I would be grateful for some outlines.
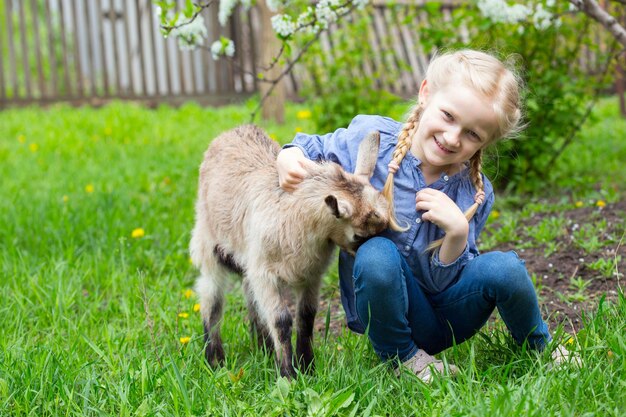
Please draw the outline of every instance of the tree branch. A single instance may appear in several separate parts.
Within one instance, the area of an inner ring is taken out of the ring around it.
[[[161,28],[169,34],[173,30],[191,24],[201,13],[205,9],[211,6],[211,5],[218,0],[210,0],[209,2],[204,4],[194,3],[194,4],[198,9],[189,20],[180,24],[174,26],[160,25]]]
[[[626,48],[626,29],[612,16],[597,3],[596,0],[568,0],[585,14],[598,22],[603,26],[614,36],[616,40]],[[619,0],[620,3],[625,0]]]

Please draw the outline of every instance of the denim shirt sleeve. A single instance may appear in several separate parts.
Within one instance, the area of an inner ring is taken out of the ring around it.
[[[447,264],[442,263],[439,257],[439,250],[438,248],[432,257],[430,265],[432,281],[438,287],[436,292],[440,292],[450,286],[470,259],[469,250],[469,245],[466,244],[465,249],[457,259]]]
[[[334,162],[340,165],[348,172],[354,172],[358,151],[358,147],[367,134],[373,131],[378,131],[383,134],[398,128],[398,123],[384,117],[367,115],[358,115],[351,122],[347,128],[341,128],[332,133],[321,135],[298,133],[290,144],[285,145],[283,148],[298,147],[304,154],[309,159],[316,161],[324,160]]]

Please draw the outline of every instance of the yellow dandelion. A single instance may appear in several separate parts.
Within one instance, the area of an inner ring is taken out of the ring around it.
[[[184,291],[184,294],[185,298],[189,299],[190,297],[194,295],[194,291],[192,289],[188,289]]]
[[[490,215],[489,217],[494,220],[499,218],[500,216],[500,212],[497,210],[493,210]]]
[[[187,319],[189,316],[189,314],[184,312],[182,312],[178,314],[179,319],[180,318]]]
[[[583,202],[581,201],[576,201],[575,203],[575,207],[579,208],[583,206]]]
[[[193,260],[190,256],[188,259],[189,264],[193,264]]]
[[[29,146],[30,151],[33,152],[33,153],[38,151],[39,147],[39,145],[35,143],[31,143]]]
[[[141,238],[145,236],[145,232],[143,228],[137,228],[133,230],[131,234],[131,237],[136,239]]]
[[[573,345],[574,343],[574,338],[570,338],[566,343],[568,345]]]
[[[194,303],[193,310],[195,312],[199,312],[200,310],[200,304],[196,303],[195,305]]]
[[[18,139],[19,143],[24,144],[26,141],[26,137],[23,135],[19,135],[17,139]]]
[[[65,204],[66,203],[69,201],[69,197],[67,195],[63,195],[62,200]]]
[[[85,191],[88,193],[93,193],[95,189],[94,188],[93,184],[87,184],[85,187]]]
[[[596,206],[600,208],[602,208],[606,206],[606,202],[602,200],[600,200],[596,202]]]
[[[272,140],[277,141],[278,139],[277,135],[273,133],[269,134],[269,136]]]
[[[108,136],[110,136],[112,133],[112,128],[108,126],[104,128],[104,134]]]
[[[310,119],[312,116],[312,112],[308,110],[300,110],[302,111],[298,111],[296,115],[297,119],[303,120],[306,119]]]
[[[180,337],[179,339],[180,343],[184,345],[189,343],[191,339],[190,337]]]
[[[295,130],[296,133],[299,133],[303,131],[304,130],[300,127],[296,127]]]

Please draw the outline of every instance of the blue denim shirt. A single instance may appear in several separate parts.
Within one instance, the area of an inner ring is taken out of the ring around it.
[[[421,161],[408,151],[394,177],[394,200],[396,217],[400,225],[410,227],[406,232],[396,232],[389,229],[379,234],[392,240],[411,268],[420,285],[427,293],[434,294],[443,291],[455,282],[465,264],[471,259],[479,255],[476,241],[486,222],[494,202],[494,195],[492,185],[483,175],[485,200],[469,224],[469,233],[468,242],[463,253],[452,263],[444,264],[440,261],[437,252],[433,255],[425,250],[429,243],[443,236],[443,232],[435,224],[421,220],[422,212],[415,209],[415,199],[417,191],[427,187],[442,191],[454,201],[463,212],[473,204],[476,191],[469,177],[469,172],[467,168],[452,176],[444,174],[432,184],[427,184],[420,168]],[[388,169],[402,124],[387,117],[366,115],[359,115],[353,119],[349,126],[323,136],[298,133],[292,143],[284,147],[298,147],[310,160],[329,160],[337,163],[349,172],[354,172],[359,144],[367,134],[373,131],[379,131],[381,140],[378,160],[371,181],[372,185],[380,191],[383,187],[388,173]],[[353,257],[342,251],[339,260],[339,271],[342,300],[349,325],[357,320],[354,305],[354,293],[352,278]]]

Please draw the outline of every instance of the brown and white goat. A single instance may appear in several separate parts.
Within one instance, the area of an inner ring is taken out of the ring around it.
[[[312,347],[313,328],[318,302],[321,279],[331,260],[335,244],[353,253],[362,239],[382,231],[388,226],[387,201],[369,182],[378,154],[379,132],[368,135],[359,148],[356,172],[350,175],[333,162],[322,162],[309,169],[309,174],[292,194],[279,188],[276,159],[281,147],[256,126],[245,125],[221,134],[208,147],[200,168],[198,198],[196,204],[196,221],[190,244],[192,262],[202,272],[195,286],[199,296],[205,334],[205,357],[212,367],[225,359],[220,330],[224,299],[223,286],[229,271],[242,275],[250,320],[260,342],[275,350],[281,376],[295,376],[291,344],[292,318],[284,292],[290,288],[295,295],[297,333],[296,350],[298,366],[307,371],[312,371],[314,358]]]

